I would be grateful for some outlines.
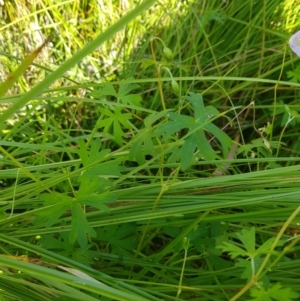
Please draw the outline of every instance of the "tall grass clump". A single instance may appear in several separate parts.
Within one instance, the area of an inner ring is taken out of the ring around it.
[[[59,3],[48,1],[25,2],[15,0],[1,5],[0,92],[0,203],[1,250],[0,259],[0,287],[3,300],[233,300],[299,300],[299,206],[300,168],[298,124],[299,120],[299,59],[288,47],[287,40],[299,28],[295,16],[300,8],[296,1],[177,1],[173,0],[119,1],[66,1]]]

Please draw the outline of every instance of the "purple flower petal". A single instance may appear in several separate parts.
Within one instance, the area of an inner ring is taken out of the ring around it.
[[[289,43],[291,48],[297,56],[300,56],[300,31],[297,32],[290,38]]]

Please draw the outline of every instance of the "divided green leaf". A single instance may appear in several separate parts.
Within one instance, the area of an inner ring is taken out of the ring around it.
[[[231,146],[231,140],[228,135],[212,123],[212,118],[216,118],[219,114],[218,110],[211,106],[205,107],[203,101],[201,94],[190,92],[188,96],[185,97],[192,105],[194,112],[194,117],[192,117],[171,112],[167,113],[166,116],[169,119],[164,123],[158,126],[154,133],[156,135],[162,135],[163,139],[167,140],[176,133],[184,129],[188,129],[188,133],[183,138],[183,145],[180,152],[181,166],[184,171],[193,164],[195,150],[198,149],[202,157],[206,160],[214,160],[217,156],[210,143],[206,135],[209,133],[221,143],[224,156],[226,156]]]
[[[252,301],[275,301],[273,300],[280,301],[293,301],[293,299],[299,298],[299,294],[291,290],[291,288],[283,288],[280,283],[277,283],[271,286],[270,286],[266,289],[263,287],[259,288],[261,289],[255,288],[251,289],[250,295],[255,298],[250,300]]]
[[[115,140],[121,147],[123,144],[123,137],[127,137],[122,128],[127,129],[131,129],[134,127],[133,126],[129,120],[133,117],[130,113],[124,113],[122,112],[122,108],[118,107],[114,107],[112,112],[109,108],[99,108],[99,110],[102,115],[104,119],[99,119],[97,123],[96,127],[100,129],[103,128],[103,132],[104,134],[108,133],[112,130]]]

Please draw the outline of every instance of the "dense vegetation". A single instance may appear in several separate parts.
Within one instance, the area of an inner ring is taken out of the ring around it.
[[[0,247],[0,300],[130,300],[185,300],[270,300],[291,301],[300,299],[299,218],[300,182],[299,91],[300,71],[299,58],[290,50],[287,42],[299,26],[297,19],[300,7],[296,0],[226,1],[210,0],[178,1],[174,0],[118,1],[66,1],[54,4],[50,0],[30,2],[17,0],[3,2],[0,7],[0,173]]]

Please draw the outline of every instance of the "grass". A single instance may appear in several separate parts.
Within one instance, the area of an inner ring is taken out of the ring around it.
[[[19,1],[7,2],[1,8],[1,60],[0,75],[5,83],[0,86],[1,128],[0,194],[1,300],[285,300],[296,300],[299,296],[299,190],[300,184],[298,118],[299,74],[298,59],[288,47],[287,41],[298,25],[295,16],[300,8],[296,1],[245,1],[241,3],[214,1],[148,1],[139,4],[135,1],[67,1],[57,4],[47,1],[38,1],[29,5]],[[50,34],[53,40],[34,52]],[[22,70],[14,71],[22,63]]]

